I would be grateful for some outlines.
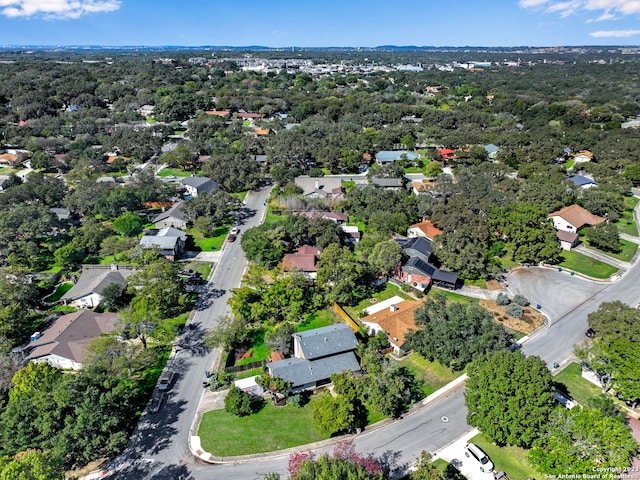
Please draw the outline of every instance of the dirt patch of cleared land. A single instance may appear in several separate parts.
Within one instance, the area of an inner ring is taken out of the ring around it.
[[[524,314],[523,318],[513,318],[506,314],[505,310],[506,306],[499,306],[492,300],[480,300],[480,305],[492,312],[496,321],[506,327],[513,330],[526,334],[530,333],[541,326],[544,322],[544,316],[539,312],[530,306],[524,307],[523,306]]]

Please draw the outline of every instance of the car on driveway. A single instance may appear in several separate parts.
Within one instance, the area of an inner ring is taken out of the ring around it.
[[[494,467],[493,463],[485,452],[476,445],[472,443],[465,444],[464,452],[466,457],[476,460],[479,464],[481,472],[492,472]]]

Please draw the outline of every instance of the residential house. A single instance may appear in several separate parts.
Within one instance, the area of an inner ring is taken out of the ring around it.
[[[599,224],[605,221],[605,218],[593,214],[576,204],[562,208],[555,212],[549,214],[548,217],[552,219],[555,229],[575,233],[584,226],[591,226]]]
[[[586,150],[582,150],[577,152],[574,156],[574,163],[584,163],[592,161],[593,155],[590,151]]]
[[[118,314],[112,313],[98,313],[88,310],[83,310],[58,317],[45,331],[33,333],[31,340],[25,351],[27,355],[26,359],[35,363],[47,362],[56,367],[77,370],[82,368],[86,355],[86,348],[90,343],[101,335],[113,332],[117,329],[119,322]]]
[[[310,219],[319,217],[333,222],[339,225],[345,224],[348,220],[348,216],[342,212],[332,211],[309,211],[305,212],[295,212],[294,215],[299,215],[304,216]]]
[[[397,190],[405,188],[405,182],[406,182],[405,178],[387,178],[375,177],[370,179],[370,184],[378,186],[387,189]],[[358,184],[362,187],[366,186]]]
[[[397,161],[406,159],[412,161],[417,159],[418,155],[412,152],[404,150],[400,150],[398,151],[380,151],[375,154],[375,158],[377,163],[381,165]]]
[[[566,178],[569,182],[578,187],[582,189],[586,189],[598,186],[598,184],[592,177],[585,175],[573,174],[569,174]]]
[[[499,149],[500,148],[493,144],[489,144],[484,147],[484,148],[487,153],[487,155],[488,159],[493,160],[496,158],[499,150]]]
[[[330,375],[346,371],[359,372],[360,368],[355,352],[358,342],[353,331],[345,324],[341,323],[293,334],[294,346],[294,357],[266,364],[270,375],[282,379],[291,384],[290,392],[297,392],[318,387],[330,383]]]
[[[430,220],[425,220],[423,221],[412,225],[408,227],[407,234],[408,238],[413,238],[422,237],[426,238],[431,241],[432,241],[435,236],[443,233],[443,231],[434,226]]]
[[[146,118],[152,116],[154,112],[156,106],[147,104],[142,106],[138,109],[138,113],[144,117]]]
[[[264,115],[257,113],[253,113],[241,111],[236,113],[235,112],[235,116],[243,120],[247,120],[253,123],[256,120],[262,119]]]
[[[344,196],[344,190],[342,186],[342,178],[338,177],[312,177],[303,176],[295,178],[295,185],[303,191],[303,196],[309,198],[315,198],[323,200],[327,204],[331,204],[339,202]]]
[[[282,263],[282,267],[285,272],[291,272],[293,271],[303,273],[307,278],[314,279],[317,277],[318,263],[320,257],[321,251],[319,248],[308,245],[304,245],[297,249],[297,253],[287,254],[283,257]]]
[[[91,309],[97,307],[101,303],[104,298],[103,293],[107,288],[115,284],[123,291],[127,286],[126,279],[136,271],[130,266],[123,266],[115,265],[84,265],[80,276],[73,287],[63,295],[60,299],[65,305],[69,305],[79,308],[86,308]]]
[[[21,166],[22,162],[21,158],[17,154],[9,153],[2,153],[0,156],[0,166],[6,166],[16,168]]]
[[[214,110],[212,111],[205,111],[205,115],[216,116],[221,117],[227,119],[231,116],[231,112],[226,110]]]
[[[146,234],[142,236],[139,243],[144,248],[157,248],[159,254],[163,256],[170,261],[174,261],[179,258],[180,254],[183,252],[187,236],[185,232],[172,227],[149,230]]]
[[[9,183],[9,176],[4,175],[0,175],[0,192],[4,190],[8,187]]]
[[[403,255],[409,258],[403,265],[399,266],[396,272],[396,278],[420,290],[426,290],[431,284],[446,288],[454,289],[458,287],[458,275],[452,272],[441,270],[432,263],[434,261],[431,241],[425,237],[416,237],[412,238],[397,238],[396,240],[403,249]]]
[[[579,244],[579,237],[577,233],[563,230],[556,230],[556,235],[562,249],[566,250],[570,250]]]
[[[198,177],[193,175],[191,176],[182,178],[180,182],[185,188],[188,195],[192,197],[196,197],[204,193],[217,191],[219,189],[219,185],[214,181],[206,177]]]
[[[418,330],[414,320],[414,314],[416,309],[423,304],[421,301],[408,301],[404,300],[390,305],[390,306],[370,314],[360,319],[362,323],[369,331],[372,336],[381,331],[386,333],[388,340],[396,355],[403,355],[408,350],[406,346],[407,336],[409,332]]]
[[[169,208],[165,210],[153,219],[154,226],[159,229],[170,227],[181,229],[186,228],[188,222],[185,217],[183,212],[184,202],[180,201]]]
[[[342,230],[344,236],[349,243],[354,245],[360,241],[361,237],[361,233],[357,225],[340,225],[340,229]]]
[[[443,162],[446,165],[449,160],[453,160],[457,158],[456,154],[456,150],[452,149],[442,148],[437,150],[437,155]]]

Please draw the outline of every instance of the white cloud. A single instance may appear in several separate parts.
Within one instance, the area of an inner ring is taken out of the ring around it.
[[[115,11],[120,8],[121,0],[0,0],[0,14],[9,17],[31,17],[35,16],[50,19],[68,19],[78,18],[86,14]]]
[[[560,14],[563,18],[581,12],[588,12],[592,13],[601,12],[603,13],[593,21],[611,20],[623,16],[638,14],[640,13],[640,0],[519,0],[519,7],[527,9],[540,9],[550,13]]]
[[[590,36],[598,38],[606,37],[627,38],[625,37],[640,36],[640,30],[610,30],[608,31],[598,31],[590,33]]]

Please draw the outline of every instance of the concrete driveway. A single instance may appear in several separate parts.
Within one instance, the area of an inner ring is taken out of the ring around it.
[[[469,480],[494,480],[493,473],[480,471],[480,464],[474,459],[465,456],[464,447],[470,439],[476,436],[479,432],[476,428],[469,432],[448,446],[436,452],[434,459],[441,458],[445,460],[454,466]]]

